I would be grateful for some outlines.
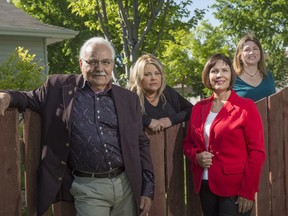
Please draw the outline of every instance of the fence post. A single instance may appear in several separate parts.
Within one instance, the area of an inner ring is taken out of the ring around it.
[[[256,103],[257,107],[262,119],[264,131],[265,147],[266,153],[266,157],[262,170],[260,178],[259,190],[257,194],[256,193],[255,207],[254,205],[252,216],[272,215],[271,214],[271,185],[269,181],[269,161],[270,157],[268,141],[268,134],[269,136],[268,129],[268,112],[267,105],[268,101],[266,97]]]
[[[279,91],[279,93],[275,94],[268,99],[268,120],[269,124],[268,131],[268,139],[269,161],[270,171],[271,193],[272,215],[274,216],[286,215],[285,210],[285,175],[284,151],[285,149],[283,145],[284,143],[284,137],[283,130],[284,126],[283,119],[283,100],[282,95]]]
[[[26,204],[27,210],[27,216],[32,216],[37,215],[37,171],[39,164],[40,157],[41,139],[41,120],[39,114],[36,113],[28,109],[24,113],[23,136],[24,150],[25,148],[24,155],[25,179]]]
[[[4,117],[0,115],[0,144],[1,148],[0,155],[1,160],[0,167],[1,172],[0,173],[0,216],[16,215],[17,216],[22,214],[22,207],[21,186],[20,157],[20,148],[18,134],[18,127],[19,117],[17,109],[8,109],[5,113]]]
[[[172,216],[185,215],[185,204],[184,200],[185,196],[184,177],[184,158],[182,145],[183,139],[183,131],[182,124],[178,124],[169,128],[165,130],[165,159],[166,173],[167,195],[167,216]]]
[[[164,155],[164,133],[162,130],[161,132],[155,135],[148,135],[148,132],[147,134],[150,140],[150,150],[152,159],[155,178],[155,183],[154,200],[153,200],[151,208],[149,212],[149,216],[164,216],[166,215],[166,211],[165,182],[165,176]]]

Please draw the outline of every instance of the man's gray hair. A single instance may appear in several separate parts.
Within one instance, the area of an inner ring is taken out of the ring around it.
[[[102,37],[93,37],[89,39],[81,46],[79,56],[80,60],[82,58],[84,58],[85,52],[86,49],[88,45],[93,44],[105,45],[106,46],[111,49],[112,55],[112,59],[116,58],[115,57],[115,52],[114,48],[110,42],[106,39]]]

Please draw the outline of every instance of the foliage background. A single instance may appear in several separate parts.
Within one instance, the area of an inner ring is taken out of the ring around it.
[[[38,62],[34,62],[35,54],[30,54],[28,49],[27,51],[22,47],[17,47],[13,53],[3,62],[0,65],[0,86],[1,86],[0,90],[9,89],[25,91],[23,90],[31,90],[41,85],[45,79],[42,71],[44,67],[38,66]]]
[[[106,37],[112,41],[117,53],[114,82],[124,86],[129,78],[129,70],[139,55],[147,52],[155,54],[163,63],[168,84],[172,86],[180,86],[184,95],[185,86],[193,89],[189,96],[205,96],[209,94],[204,88],[201,82],[201,73],[205,63],[212,54],[220,52],[225,54],[232,59],[237,43],[244,33],[252,30],[260,40],[267,55],[267,68],[272,71],[275,77],[277,86],[281,88],[287,84],[288,64],[285,54],[288,40],[287,31],[288,5],[285,0],[216,0],[212,7],[216,10],[214,15],[219,20],[220,26],[214,26],[207,21],[202,20],[206,11],[197,9],[191,11],[191,4],[196,6],[200,0],[136,0],[132,1],[84,0],[12,0],[14,4],[32,16],[46,23],[76,30],[80,32],[74,39],[64,41],[60,43],[49,45],[48,50],[48,57],[50,73],[79,73],[78,56],[80,46],[86,39],[97,35]]]

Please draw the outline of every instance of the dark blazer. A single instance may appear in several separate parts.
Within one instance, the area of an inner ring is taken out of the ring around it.
[[[62,200],[73,201],[73,198],[69,192],[73,179],[68,162],[70,129],[71,121],[70,117],[74,99],[79,87],[83,85],[84,80],[82,75],[54,75],[49,77],[45,84],[36,90],[28,92],[8,91],[12,98],[10,107],[18,107],[20,111],[24,111],[25,109],[29,108],[41,115],[42,125],[42,133],[41,138],[42,149],[48,149],[43,153],[38,172],[38,207],[37,211],[39,215],[45,212],[51,204]],[[143,131],[142,119],[141,115],[139,99],[135,93],[112,84],[112,96],[114,100],[118,118],[121,147],[122,151],[125,169],[129,180],[139,209],[140,200],[142,185],[142,170],[147,170],[153,173],[150,152],[149,141]]]

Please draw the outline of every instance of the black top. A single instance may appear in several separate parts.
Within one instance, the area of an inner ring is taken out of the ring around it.
[[[163,92],[164,95],[166,99],[166,104],[162,96],[159,100],[157,106],[153,106],[146,98],[144,103],[145,107],[145,113],[142,117],[144,127],[148,127],[152,120],[153,119],[158,119],[166,117],[169,117],[170,121],[171,121],[172,125],[175,125],[185,121],[189,120],[193,105],[189,102],[183,97],[175,90],[169,86],[167,85]]]

